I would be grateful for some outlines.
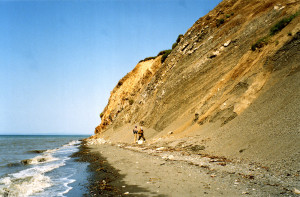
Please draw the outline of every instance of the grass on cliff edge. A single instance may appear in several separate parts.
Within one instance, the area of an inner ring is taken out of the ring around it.
[[[149,57],[148,57],[144,59],[139,61],[139,63],[142,62],[147,61],[153,59],[154,59],[159,56],[162,55],[163,55],[161,59],[161,63],[163,63],[168,56],[172,51],[178,44],[181,40],[182,40],[183,36],[182,34],[179,34],[177,38],[175,43],[174,44],[173,42],[172,49],[164,50],[159,52],[157,56]]]
[[[167,50],[163,51],[164,53],[161,59],[161,63],[163,63],[171,52],[172,52],[172,49]]]
[[[163,63],[168,56],[172,51],[172,49],[167,49],[169,50],[164,50],[159,52],[157,56],[149,57],[148,57],[144,59],[139,61],[140,62],[138,63],[147,61],[153,59],[154,59],[159,56],[162,55],[163,55],[161,59],[161,63]]]
[[[288,17],[284,18],[277,23],[270,29],[270,34],[268,35],[272,36],[278,33],[279,32],[285,27],[295,18],[300,14],[300,11],[299,11],[294,14]]]
[[[267,45],[269,40],[271,36],[273,36],[278,33],[284,28],[295,18],[300,14],[300,10],[294,14],[288,17],[286,17],[282,19],[274,25],[272,26],[270,30],[269,35],[265,36],[266,37],[261,38],[254,43],[251,47],[251,50],[254,51],[258,48],[262,48],[263,46]]]

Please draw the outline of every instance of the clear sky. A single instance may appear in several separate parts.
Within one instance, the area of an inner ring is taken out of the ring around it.
[[[111,91],[120,79],[134,68],[138,61],[147,57],[156,55],[159,51],[170,48],[179,34],[183,34],[193,25],[196,20],[214,8],[222,0],[65,0],[37,0],[33,1],[23,0],[0,0],[0,134],[85,134],[92,135],[96,126],[100,123],[99,115],[106,105]]]

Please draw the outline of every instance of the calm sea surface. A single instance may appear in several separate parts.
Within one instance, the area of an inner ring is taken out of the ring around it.
[[[22,197],[29,196],[80,196],[86,192],[87,178],[89,175],[87,171],[87,163],[75,162],[73,158],[69,157],[75,152],[77,152],[80,144],[80,140],[89,136],[0,136],[0,196],[18,196]]]

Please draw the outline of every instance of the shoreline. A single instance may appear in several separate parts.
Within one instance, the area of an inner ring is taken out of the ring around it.
[[[86,196],[100,195],[105,196],[239,196],[243,195],[258,196],[278,195],[285,196],[296,196],[295,190],[299,185],[297,183],[298,177],[293,174],[287,175],[277,174],[271,169],[267,167],[252,163],[244,163],[240,161],[232,161],[226,158],[206,155],[198,152],[188,151],[184,149],[176,151],[166,147],[155,147],[154,145],[144,144],[140,145],[121,143],[109,143],[105,142],[98,144],[90,144],[85,141],[76,155],[80,157],[79,161],[90,162],[89,169],[92,174],[89,180],[89,192]]]
[[[87,144],[86,140],[82,140],[79,150],[71,156],[78,162],[85,162],[89,163],[87,169],[90,174],[88,178],[88,184],[86,188],[87,192],[83,196],[133,196],[127,192],[128,188],[131,192],[143,192],[144,189],[134,185],[127,185],[123,180],[125,175],[121,175],[117,169],[110,165],[106,158],[97,152],[93,152],[93,148],[88,145]],[[143,196],[145,195],[137,195],[139,196]]]
[[[117,179],[118,175],[117,171],[105,161],[107,160],[99,154],[94,154],[90,152],[90,148],[87,145],[85,140],[83,140],[79,148],[79,151],[73,154],[72,157],[74,157],[76,162],[85,162],[89,163],[87,169],[90,174],[88,178],[88,184],[87,188],[86,188],[88,192],[83,195],[86,196],[95,196],[99,195],[104,196],[121,196],[120,192],[117,188],[110,185],[110,182],[116,179]]]

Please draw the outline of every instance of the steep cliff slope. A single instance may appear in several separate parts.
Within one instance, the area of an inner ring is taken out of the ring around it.
[[[113,89],[108,103],[104,110],[100,115],[102,120],[101,124],[97,127],[95,133],[99,132],[104,129],[113,124],[117,126],[116,120],[121,119],[123,123],[127,122],[128,123],[132,122],[130,114],[130,110],[133,106],[137,105],[136,97],[140,94],[144,88],[149,82],[154,75],[161,66],[161,56],[157,57],[157,58],[139,62],[135,68],[118,82],[117,86]],[[117,124],[120,125],[120,123]]]
[[[183,140],[185,144],[191,142],[205,145],[207,152],[222,155],[262,160],[263,159],[275,161],[284,158],[288,153],[291,159],[299,154],[300,140],[300,104],[300,45],[300,19],[299,15],[300,2],[296,0],[224,0],[213,10],[196,22],[186,33],[162,64],[160,56],[139,63],[136,68],[123,78],[113,90],[108,104],[101,115],[102,119],[101,123],[95,130],[95,137],[102,137],[117,141],[131,142],[131,131],[133,124],[146,127],[146,136],[154,143],[160,140],[169,141]]]

